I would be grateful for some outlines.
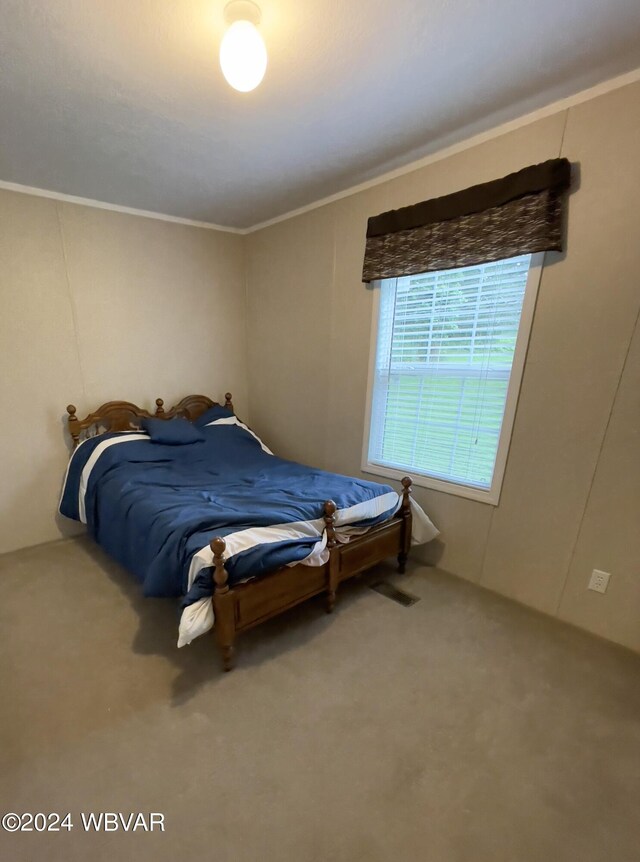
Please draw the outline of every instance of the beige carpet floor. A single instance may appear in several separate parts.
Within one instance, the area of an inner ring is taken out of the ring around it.
[[[223,676],[209,636],[180,651],[176,650],[176,612],[172,601],[142,599],[131,579],[84,540],[71,540],[0,557],[1,673],[0,725],[1,747],[0,806],[3,812],[71,812],[74,827],[70,833],[0,835],[1,860],[178,860],[312,862],[538,862],[637,862],[640,858],[640,658],[435,570],[415,567],[401,582],[422,600],[406,609],[368,589],[362,581],[344,589],[334,616],[325,616],[322,602],[312,601],[242,638],[235,672]],[[166,832],[86,834],[81,827],[80,812],[163,812]]]

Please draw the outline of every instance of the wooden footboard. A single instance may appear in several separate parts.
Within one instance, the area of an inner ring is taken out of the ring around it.
[[[282,568],[263,578],[230,588],[224,564],[225,540],[217,536],[210,543],[214,559],[213,577],[214,583],[213,603],[215,618],[214,634],[221,654],[225,671],[232,670],[235,636],[318,594],[326,593],[328,614],[334,609],[338,587],[341,582],[370,568],[390,557],[397,556],[399,572],[403,573],[410,548],[412,521],[410,499],[412,479],[406,477],[402,480],[403,496],[401,508],[393,518],[345,544],[337,542],[334,525],[336,506],[331,499],[324,504],[324,518],[326,526],[329,560],[319,568],[301,565]]]

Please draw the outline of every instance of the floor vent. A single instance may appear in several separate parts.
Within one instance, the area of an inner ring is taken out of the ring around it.
[[[371,589],[405,607],[409,607],[419,601],[419,597],[416,596],[399,589],[392,584],[386,581],[381,581],[371,585]]]

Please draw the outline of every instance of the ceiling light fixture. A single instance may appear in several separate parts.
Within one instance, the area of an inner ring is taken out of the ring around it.
[[[256,88],[263,79],[267,64],[267,53],[264,41],[257,28],[261,18],[260,8],[250,0],[231,0],[224,9],[225,20],[229,26],[220,44],[220,63],[223,74],[228,83],[235,89],[242,92],[248,92]]]

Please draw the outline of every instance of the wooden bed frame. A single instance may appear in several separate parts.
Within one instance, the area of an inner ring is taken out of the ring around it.
[[[226,672],[233,668],[234,642],[237,635],[320,593],[327,593],[326,611],[331,614],[335,605],[337,590],[341,582],[370,568],[391,556],[397,556],[399,573],[404,572],[411,543],[412,521],[410,501],[412,479],[405,476],[402,480],[403,496],[401,508],[393,518],[344,544],[337,541],[334,527],[336,505],[331,499],[324,502],[324,519],[326,526],[329,560],[319,568],[300,565],[281,568],[266,576],[230,588],[224,562],[226,544],[222,537],[213,537],[210,543],[214,560],[213,572],[214,590],[212,599],[215,618],[214,632]],[[192,421],[213,406],[222,406],[205,396],[190,394],[169,410],[164,410],[164,401],[158,397],[154,413],[125,401],[112,401],[104,404],[83,419],[77,419],[75,405],[67,406],[69,431],[75,448],[83,439],[111,431],[135,430],[140,427],[140,419],[148,417],[170,420],[181,416]],[[232,394],[226,392],[224,406],[233,411]]]

